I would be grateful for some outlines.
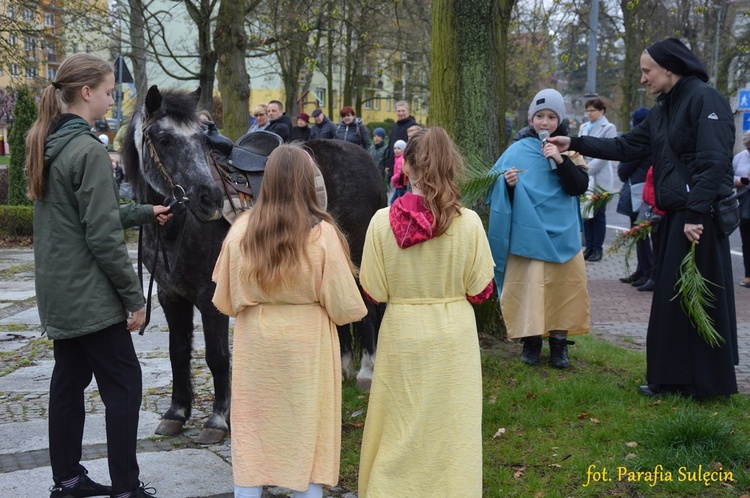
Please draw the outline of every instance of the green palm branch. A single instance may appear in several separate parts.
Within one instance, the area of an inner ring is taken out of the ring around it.
[[[675,285],[677,293],[672,299],[680,298],[681,307],[702,338],[712,347],[718,346],[726,341],[715,328],[713,320],[707,313],[706,308],[714,308],[716,299],[708,284],[718,286],[703,277],[697,267],[695,260],[695,249],[696,245],[693,241],[690,250],[680,264],[680,275]]]
[[[466,162],[465,171],[461,178],[458,182],[458,186],[461,193],[463,205],[469,207],[473,205],[478,201],[483,199],[489,189],[493,187],[496,182],[507,170],[492,170],[493,165],[489,163],[477,155],[470,155]],[[519,173],[525,170],[518,170]]]
[[[605,207],[619,192],[610,192],[598,186],[593,189],[588,191],[580,197],[580,201],[583,206],[583,214],[588,216],[591,213],[596,212],[601,208]]]

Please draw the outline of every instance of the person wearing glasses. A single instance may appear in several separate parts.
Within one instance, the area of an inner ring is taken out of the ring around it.
[[[603,138],[613,138],[617,136],[617,131],[615,125],[609,122],[605,116],[607,107],[604,101],[599,97],[590,99],[585,102],[586,116],[589,123],[581,125],[580,136],[587,136]],[[606,218],[605,214],[606,206],[602,207],[591,213],[591,218],[584,220],[584,231],[586,248],[584,252],[584,259],[593,262],[601,261],[603,253],[603,244],[606,233]],[[584,157],[588,166],[589,183],[588,190],[601,189],[612,192],[613,184],[613,163],[607,160],[590,157]]]
[[[248,129],[248,133],[253,132],[259,131],[267,129],[269,122],[267,109],[268,105],[263,103],[257,105],[253,110],[253,116],[255,119],[255,123]]]

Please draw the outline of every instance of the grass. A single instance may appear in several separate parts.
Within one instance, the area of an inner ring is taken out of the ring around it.
[[[519,360],[520,345],[500,341],[483,352],[483,415],[484,497],[650,496],[661,497],[697,496],[734,497],[750,491],[750,399],[743,395],[698,401],[675,396],[658,399],[645,398],[637,393],[636,386],[644,383],[645,355],[641,352],[629,351],[590,336],[578,336],[570,350],[572,368],[560,372],[544,364],[528,368]],[[367,396],[360,394],[352,382],[344,385],[341,486],[356,491],[359,453],[365,414],[351,418],[352,413],[366,409]],[[505,433],[495,437],[500,428]]]
[[[8,155],[0,155],[0,165],[9,165],[10,160],[10,156]]]

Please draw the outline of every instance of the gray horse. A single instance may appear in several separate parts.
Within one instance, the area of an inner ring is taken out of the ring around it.
[[[158,297],[166,317],[170,333],[170,356],[173,378],[171,407],[165,412],[156,432],[165,435],[176,435],[190,416],[193,399],[190,366],[192,347],[194,306],[200,311],[206,344],[206,361],[213,376],[215,394],[212,412],[197,441],[205,444],[222,440],[229,427],[230,388],[228,332],[228,318],[217,311],[211,301],[214,289],[211,275],[229,225],[219,214],[224,201],[221,192],[212,178],[204,131],[197,120],[196,107],[201,92],[161,92],[154,85],[134,114],[123,144],[123,159],[127,176],[140,203],[176,203],[174,218],[163,227],[143,226],[141,233],[143,261],[158,285]],[[362,148],[342,141],[320,140],[305,143],[323,173],[328,195],[328,209],[348,237],[355,265],[360,263],[366,230],[373,213],[386,205],[385,189],[374,162]],[[383,308],[368,304],[368,318],[355,325],[362,347],[362,368],[358,375],[358,384],[365,389],[369,387],[375,355],[377,331]],[[344,374],[352,377],[352,337],[350,328],[340,328]]]

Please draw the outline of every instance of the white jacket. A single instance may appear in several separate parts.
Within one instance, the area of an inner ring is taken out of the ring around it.
[[[589,190],[593,190],[595,185],[607,191],[611,192],[613,188],[614,170],[615,162],[607,160],[590,157],[585,157],[588,166],[589,182]],[[602,138],[615,138],[618,134],[615,126],[603,115],[593,126],[590,133],[588,131],[588,123],[583,123],[580,127],[579,136],[588,136]]]

